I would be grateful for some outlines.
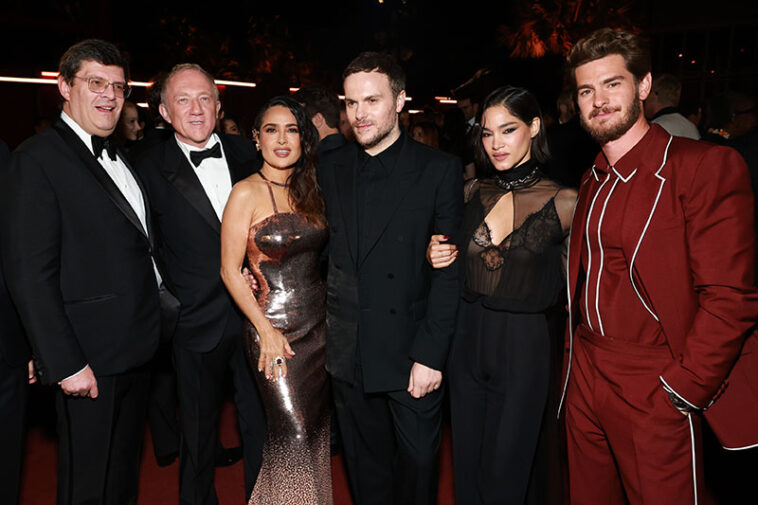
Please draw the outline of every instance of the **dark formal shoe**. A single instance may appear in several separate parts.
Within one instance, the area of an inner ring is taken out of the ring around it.
[[[165,467],[171,465],[178,458],[179,452],[174,452],[167,455],[156,456],[156,460],[159,467]]]
[[[221,448],[217,450],[215,458],[215,467],[224,467],[229,466],[235,463],[241,459],[243,454],[241,446],[230,448]]]

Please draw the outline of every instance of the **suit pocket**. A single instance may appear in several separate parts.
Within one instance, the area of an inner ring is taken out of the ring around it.
[[[102,295],[72,300],[68,301],[64,301],[64,305],[76,305],[94,303],[110,300],[116,298],[116,294],[105,294],[107,295]]]

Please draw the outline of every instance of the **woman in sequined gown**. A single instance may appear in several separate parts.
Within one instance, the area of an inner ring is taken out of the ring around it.
[[[463,225],[454,242],[460,247],[461,296],[456,334],[452,343],[448,365],[456,494],[457,504],[498,504],[551,503],[561,499],[562,474],[547,467],[559,461],[558,425],[554,415],[545,415],[552,381],[555,385],[560,366],[558,341],[550,331],[548,313],[555,307],[563,285],[563,253],[577,196],[576,192],[545,178],[540,169],[548,154],[541,113],[534,97],[525,89],[506,87],[494,91],[484,102],[480,141],[476,150],[476,164],[481,177],[465,184]],[[457,249],[434,236],[427,254],[434,267],[445,267],[457,259]],[[541,440],[550,442],[538,449]]]
[[[233,298],[248,320],[245,335],[247,353],[257,381],[267,418],[267,434],[263,449],[262,466],[249,502],[256,505],[313,505],[332,503],[329,439],[330,424],[328,378],[325,368],[325,292],[319,271],[319,255],[327,239],[323,202],[316,184],[315,163],[318,135],[300,104],[286,97],[276,97],[264,107],[255,122],[255,137],[263,159],[261,171],[234,185],[222,220],[222,277]],[[255,282],[249,282],[241,272],[245,258]]]

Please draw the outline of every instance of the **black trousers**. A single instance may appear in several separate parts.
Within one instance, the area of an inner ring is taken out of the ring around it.
[[[334,397],[353,500],[356,505],[413,505],[436,504],[438,483],[438,452],[440,444],[442,415],[441,408],[443,395],[441,389],[415,400],[406,390],[368,394],[364,393],[361,370],[356,371],[356,381],[352,384],[336,379],[332,380]]]
[[[167,461],[179,454],[180,438],[180,432],[177,414],[177,398],[176,375],[173,364],[172,345],[170,341],[161,342],[159,349],[150,366],[151,372],[151,379],[150,396],[148,408],[148,420],[152,437],[152,442],[155,456],[158,461]]]
[[[112,376],[97,377],[99,396],[95,399],[69,396],[58,390],[56,398],[59,438],[58,505],[137,504],[140,459],[143,440],[149,384],[149,372],[145,369]]]
[[[223,399],[226,373],[231,370],[235,392],[235,400],[239,416],[239,425],[243,451],[246,496],[250,496],[261,465],[262,448],[265,435],[265,419],[259,395],[242,349],[242,337],[239,333],[227,332],[215,349],[208,352],[197,352],[188,350],[175,343],[174,348],[182,439],[180,454],[180,504],[185,505],[216,505],[218,501],[214,485],[215,454],[218,442],[219,418]]]
[[[11,505],[18,503],[19,487],[24,437],[24,427],[26,407],[28,395],[27,366],[10,366],[0,359],[0,503]]]
[[[458,328],[452,345],[448,368],[450,394],[456,504],[461,505],[499,504],[521,505],[525,502],[547,399],[550,380],[551,347],[546,317],[541,314],[517,314],[490,310],[478,304],[462,301],[458,312]]]

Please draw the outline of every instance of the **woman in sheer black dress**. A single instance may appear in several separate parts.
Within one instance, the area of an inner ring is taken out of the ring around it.
[[[532,471],[554,366],[547,313],[556,303],[563,284],[563,254],[577,196],[576,192],[544,177],[539,167],[548,157],[546,138],[539,106],[531,93],[524,89],[505,87],[492,92],[484,102],[480,141],[476,150],[476,161],[485,176],[465,184],[465,208],[462,229],[455,241],[460,247],[462,297],[459,308],[457,333],[452,345],[448,368],[450,394],[456,498],[457,504],[524,504],[531,477],[543,486],[561,486],[560,482],[545,482],[547,472]],[[454,246],[441,243],[441,236],[434,236],[427,255],[435,268],[447,266],[459,256]],[[545,422],[556,423],[554,416],[545,416]]]

